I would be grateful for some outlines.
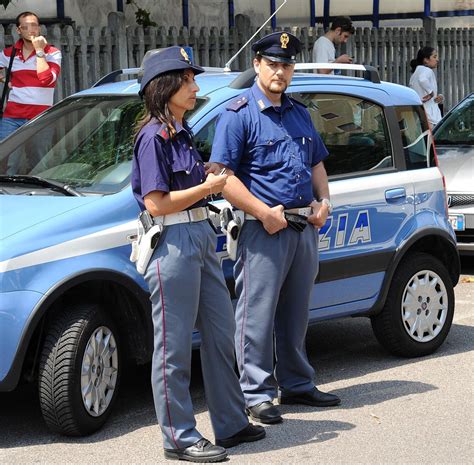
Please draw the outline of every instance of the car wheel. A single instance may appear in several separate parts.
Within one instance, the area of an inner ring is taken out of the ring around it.
[[[427,253],[415,253],[402,260],[394,275],[384,308],[381,313],[371,318],[373,331],[377,339],[386,349],[394,354],[409,357],[423,356],[434,352],[444,341],[451,327],[454,311],[454,290],[449,274],[441,261]]]
[[[112,320],[95,304],[76,304],[56,314],[47,331],[40,360],[39,373],[39,392],[41,411],[48,426],[52,431],[71,436],[80,436],[90,434],[100,428],[108,418],[117,394],[120,378],[119,337]]]

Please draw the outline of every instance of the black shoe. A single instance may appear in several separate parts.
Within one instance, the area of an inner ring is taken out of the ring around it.
[[[270,401],[266,401],[247,408],[246,411],[249,416],[254,420],[266,424],[272,424],[281,422],[282,418],[279,411],[277,407],[273,405]]]
[[[164,449],[164,454],[165,458],[175,460],[181,460],[193,462],[220,462],[227,458],[227,451],[222,447],[213,444],[205,438],[202,438],[194,444],[186,448],[178,449]]]
[[[251,424],[250,422],[246,427],[234,435],[224,439],[216,439],[216,445],[226,448],[230,448],[236,446],[241,443],[246,442],[252,442],[257,441],[264,438],[266,435],[265,429],[261,426]]]
[[[341,400],[339,397],[333,394],[325,393],[320,391],[315,387],[311,390],[306,392],[290,395],[281,395],[279,398],[279,404],[302,404],[311,406],[324,407],[335,406],[340,404]]]

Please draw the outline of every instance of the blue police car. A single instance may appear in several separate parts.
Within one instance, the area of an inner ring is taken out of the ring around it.
[[[118,71],[87,90],[67,98],[0,143],[1,240],[0,263],[0,391],[12,390],[23,380],[37,383],[43,417],[52,430],[69,435],[91,434],[105,422],[116,398],[125,362],[146,363],[152,354],[152,328],[146,283],[129,260],[131,238],[135,233],[138,208],[130,187],[133,127],[142,108],[136,79],[114,83]],[[445,191],[423,108],[417,95],[408,88],[379,81],[376,71],[367,70],[362,77],[316,75],[297,71],[287,93],[305,104],[331,155],[325,163],[329,175],[333,211],[319,235],[321,264],[310,304],[310,321],[349,316],[370,316],[376,337],[391,353],[409,357],[429,354],[440,346],[450,330],[454,309],[454,287],[458,280],[460,268],[454,233],[448,219]],[[216,118],[227,103],[251,85],[254,79],[253,69],[242,73],[210,71],[196,77],[201,90],[195,110],[187,115],[203,158],[208,160],[215,131]],[[218,250],[229,288],[233,293],[232,264],[226,254],[224,236],[219,237]],[[42,157],[38,160],[31,156],[39,147]],[[221,208],[226,202],[216,198],[216,205]]]

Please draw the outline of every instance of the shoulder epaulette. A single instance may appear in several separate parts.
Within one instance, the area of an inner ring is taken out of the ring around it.
[[[245,96],[240,96],[230,102],[226,107],[227,110],[238,111],[243,107],[248,104],[248,98]]]
[[[164,141],[168,141],[170,138],[170,133],[169,129],[166,125],[162,124],[158,130],[156,134],[161,137]]]

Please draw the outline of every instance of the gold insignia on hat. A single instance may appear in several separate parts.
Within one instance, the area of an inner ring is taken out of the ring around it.
[[[280,38],[281,48],[286,49],[287,47],[288,41],[289,43],[289,38],[288,34],[284,33],[280,36]]]
[[[184,49],[185,48],[181,48],[180,52],[184,59],[188,62],[190,62],[190,59],[188,55]]]

